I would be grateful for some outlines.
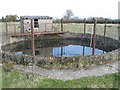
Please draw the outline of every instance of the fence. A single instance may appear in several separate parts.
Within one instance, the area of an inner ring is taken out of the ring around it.
[[[9,35],[10,36],[20,34],[22,33],[20,27],[21,27],[19,22],[11,22],[7,23],[3,23],[2,26],[2,35],[5,36]],[[60,24],[59,23],[55,24],[47,23],[44,23],[40,24],[38,28],[34,28],[34,32],[56,32],[61,31],[60,26]],[[32,30],[27,28],[31,28],[31,26],[27,26],[26,24],[25,28],[27,29],[23,32],[26,33],[30,33],[31,31]]]
[[[21,33],[20,32],[20,27],[19,22],[10,22],[8,23],[3,23],[2,26],[2,34],[3,36],[8,35],[12,35]]]
[[[62,20],[57,23],[46,23],[40,24],[38,28],[34,28],[35,30],[36,31],[43,32],[47,31],[45,32],[49,31],[48,32],[52,31],[52,32],[56,31],[54,32],[61,31],[63,28],[63,31],[67,31],[77,33],[85,33],[83,34],[87,33],[91,34],[93,30],[94,24],[95,23],[86,23],[86,19],[83,19],[85,20],[80,23],[64,23],[64,20]],[[118,40],[119,35],[118,34],[118,28],[119,28],[117,24],[107,24],[107,20],[105,20],[101,22],[105,22],[103,24],[97,23],[96,28],[96,34],[98,35],[110,37]],[[10,22],[10,23],[6,21],[6,23],[3,23],[2,26],[2,35],[4,36],[6,34],[13,35],[21,33],[20,27],[21,27],[19,22]],[[31,32],[27,30],[27,33],[29,33]]]

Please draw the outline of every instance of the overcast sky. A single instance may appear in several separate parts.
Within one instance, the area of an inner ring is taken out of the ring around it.
[[[118,18],[118,4],[119,0],[1,0],[0,3],[0,17],[12,14],[13,15],[17,14],[18,16],[31,15],[41,15],[46,16],[46,15],[54,17],[62,18],[66,10],[67,9],[71,9],[73,11],[74,15],[82,18],[93,17],[100,17],[116,19]]]

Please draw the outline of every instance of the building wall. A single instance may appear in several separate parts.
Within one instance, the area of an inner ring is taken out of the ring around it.
[[[29,32],[31,32],[31,20],[30,19],[26,19],[25,21],[24,19],[24,33]]]
[[[52,19],[38,19],[38,27],[33,29],[35,30],[33,31],[38,32],[51,31],[52,31],[53,23]],[[31,19],[25,19],[21,20],[21,33],[27,33],[31,32]],[[34,22],[33,21],[33,23],[34,23]]]
[[[48,31],[52,31],[52,28],[53,24],[52,20],[38,20],[39,26],[39,27],[38,31],[41,32]]]

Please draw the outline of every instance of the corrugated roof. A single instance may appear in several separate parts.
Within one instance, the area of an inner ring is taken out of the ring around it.
[[[19,18],[26,19],[52,19],[52,17],[46,16],[22,16]]]

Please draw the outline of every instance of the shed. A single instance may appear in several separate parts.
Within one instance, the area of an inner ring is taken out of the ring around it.
[[[52,17],[46,16],[21,16],[20,19],[21,33],[24,33],[31,32],[31,19],[33,19],[34,23],[33,21],[34,25],[34,30],[35,32],[39,32],[52,31],[53,23]]]

